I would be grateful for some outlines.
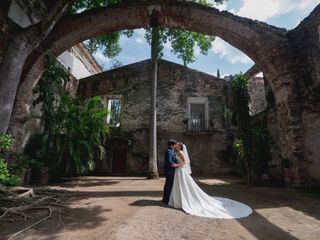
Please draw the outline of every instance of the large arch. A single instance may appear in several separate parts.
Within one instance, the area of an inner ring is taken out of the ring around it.
[[[43,69],[44,52],[48,50],[57,56],[74,45],[87,39],[95,37],[108,32],[145,27],[149,25],[149,17],[152,11],[157,11],[159,15],[159,25],[163,27],[183,29],[220,37],[239,49],[249,56],[263,72],[274,94],[277,110],[275,114],[278,128],[277,138],[282,158],[289,159],[292,164],[290,182],[300,184],[300,176],[304,175],[305,168],[304,164],[299,164],[304,157],[304,144],[301,126],[302,125],[301,108],[298,101],[297,85],[300,79],[291,70],[295,61],[292,61],[291,47],[287,31],[264,23],[236,16],[230,13],[188,2],[159,0],[151,1],[145,1],[141,0],[134,3],[125,3],[109,7],[86,11],[76,16],[66,17],[59,21],[52,32],[38,50],[32,53],[25,64],[24,73],[17,93],[14,111],[11,122],[11,131],[16,138],[23,138],[24,133],[23,126],[19,121],[23,116],[28,116],[32,94],[32,89],[38,80]]]

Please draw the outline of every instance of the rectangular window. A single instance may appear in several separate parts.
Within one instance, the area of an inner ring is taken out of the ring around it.
[[[197,132],[206,131],[208,128],[208,101],[207,97],[189,97],[188,100],[188,120],[189,118],[188,125],[188,130],[192,132]]]
[[[112,114],[107,117],[107,121],[111,126],[118,127],[120,126],[120,122],[121,106],[121,100],[119,99],[108,99],[108,105],[107,107],[108,109],[111,113]]]
[[[191,104],[190,107],[191,123],[191,127],[190,131],[195,132],[200,131],[204,131],[205,129],[205,104]]]

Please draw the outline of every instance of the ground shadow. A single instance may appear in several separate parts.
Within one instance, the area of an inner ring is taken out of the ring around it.
[[[244,227],[252,234],[258,239],[275,239],[298,240],[294,236],[280,228],[272,223],[255,211],[251,215],[247,217],[238,219],[238,222]],[[156,200],[146,199],[138,200],[128,205],[133,206],[146,207],[151,206],[155,206],[167,208],[172,208],[170,209],[183,212],[183,209],[176,209],[162,203],[162,201]],[[212,219],[214,221],[218,219]],[[228,219],[224,221],[229,221]],[[221,219],[218,220],[221,221]]]
[[[271,208],[288,207],[293,209],[304,213],[316,219],[320,220],[320,208],[316,207],[320,204],[319,198],[311,195],[306,195],[295,189],[290,188],[278,187],[279,188],[271,187],[260,187],[248,186],[241,182],[229,184],[224,184],[212,185],[204,183],[201,179],[197,179],[196,181],[199,186],[207,193],[212,196],[222,197],[229,198],[242,202],[248,205],[257,210],[260,209]]]
[[[120,180],[114,180],[98,178],[82,179],[77,178],[73,178],[67,179],[69,178],[62,178],[64,179],[59,179],[59,181],[52,182],[48,185],[51,186],[59,186],[63,185],[63,187],[71,188],[82,187],[89,187],[104,186],[113,185],[119,183]]]
[[[167,207],[169,206],[165,204],[161,201],[163,200],[154,200],[148,199],[144,199],[142,200],[138,200],[134,202],[129,204],[131,206],[142,206],[140,207],[149,206],[154,206]]]
[[[98,178],[93,177],[91,178],[86,178],[66,179],[61,185],[57,185],[59,189],[49,189],[51,195],[60,196],[61,200],[68,203],[66,210],[68,214],[63,217],[63,221],[67,223],[68,230],[87,229],[91,229],[102,224],[109,219],[102,215],[106,211],[110,211],[110,209],[104,209],[100,206],[91,207],[82,205],[78,207],[73,206],[80,201],[90,201],[95,198],[110,198],[133,197],[138,198],[128,205],[143,207],[154,206],[170,208],[162,203],[162,189],[157,187],[149,190],[137,186],[137,191],[130,184],[130,190],[125,189],[125,184],[118,189],[113,187],[108,190],[108,186],[115,185],[121,182],[141,180],[148,181],[143,178]],[[237,180],[221,181],[226,183],[216,184],[211,184],[203,178],[195,178],[198,185],[207,193],[212,196],[230,198],[244,203],[250,206],[255,210],[266,208],[288,207],[304,213],[317,219],[320,219],[319,199],[306,196],[292,189],[282,188],[260,187],[249,187]],[[250,232],[259,239],[284,239],[295,240],[296,238],[286,231],[278,227],[256,211],[247,218],[238,219],[238,222]],[[56,239],[61,231],[65,231],[57,217],[44,222],[36,229],[32,229],[32,236],[47,236],[51,239]],[[14,232],[20,230],[32,222],[25,223],[21,222],[13,224],[0,222],[0,239],[5,239]],[[75,186],[87,188],[85,187],[105,186],[104,191],[93,189],[75,190]],[[152,199],[147,198],[157,198],[160,200]]]
[[[32,239],[36,239],[43,238],[53,240],[59,238],[58,234],[62,231],[68,230],[86,229],[90,229],[95,228],[103,223],[109,219],[107,219],[101,215],[105,212],[112,211],[109,209],[104,209],[100,206],[96,206],[92,208],[86,207],[88,206],[82,207],[71,208],[67,206],[62,209],[63,213],[60,218],[57,212],[53,213],[52,217],[33,228],[27,231],[28,235],[32,234]],[[0,239],[7,239],[15,233],[31,225],[41,219],[48,215],[47,211],[41,211],[37,210],[36,212],[28,211],[28,215],[29,215],[35,218],[24,222],[10,223],[1,223],[0,226],[1,229],[0,234]],[[22,234],[14,239],[24,239],[24,234]]]
[[[252,234],[258,239],[271,239],[276,240],[274,239],[285,240],[295,240],[299,239],[293,236],[289,234],[291,233],[285,231],[269,221],[264,217],[255,211],[248,217],[239,219],[238,218],[238,222],[244,227]]]

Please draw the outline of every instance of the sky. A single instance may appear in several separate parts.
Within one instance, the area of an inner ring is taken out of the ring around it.
[[[320,2],[320,0],[229,0],[225,3],[216,7],[220,10],[225,10],[237,15],[265,22],[272,25],[290,30],[296,27],[304,18],[308,16],[311,12]],[[246,72],[254,63],[249,57],[220,38],[216,38],[212,45],[212,47],[209,51],[208,55],[201,55],[199,49],[195,50],[197,59],[194,63],[188,64],[189,68],[195,69],[215,76],[218,68],[221,76],[233,75],[242,72]],[[121,36],[120,43],[122,51],[115,59],[125,65],[151,58],[150,57],[150,47],[144,38],[145,33],[144,29],[136,29],[132,37]],[[100,65],[106,70],[111,69],[114,61],[103,56],[102,51],[98,51],[94,56]],[[177,58],[171,50],[171,46],[168,42],[164,48],[164,54],[163,59],[178,63],[183,64],[182,60]]]

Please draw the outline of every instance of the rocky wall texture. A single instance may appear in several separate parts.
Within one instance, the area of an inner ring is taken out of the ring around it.
[[[251,115],[254,115],[265,110],[266,108],[266,97],[265,90],[264,81],[263,77],[253,77],[249,79],[249,85],[248,90],[250,97],[250,107]]]
[[[150,26],[150,12],[155,11],[159,12],[159,27],[177,28],[220,37],[242,51],[252,59],[263,73],[274,97],[274,107],[271,113],[275,129],[272,133],[280,163],[285,167],[284,171],[286,184],[293,186],[320,184],[320,177],[315,170],[319,168],[317,150],[320,142],[318,133],[314,133],[314,126],[319,126],[320,112],[320,82],[320,46],[319,42],[320,30],[320,4],[315,8],[311,14],[294,29],[290,31],[246,18],[236,16],[230,13],[192,3],[188,1],[178,1],[156,0],[148,1],[143,0],[139,1],[126,1],[112,7],[100,8],[93,11],[84,11],[76,16],[66,17],[60,20],[51,33],[40,46],[43,52],[35,51],[29,56],[24,65],[24,72],[15,99],[15,107],[11,119],[11,128],[21,128],[19,118],[30,115],[29,108],[32,96],[32,88],[38,80],[44,68],[44,52],[49,51],[57,55],[85,39],[93,38],[103,34],[126,29],[133,29]],[[1,122],[0,125],[6,128],[7,123]]]
[[[157,104],[157,127],[158,131],[157,138],[158,163],[160,175],[163,169],[164,153],[169,139],[176,139],[182,141],[188,146],[194,174],[209,175],[225,174],[235,171],[235,166],[231,162],[230,157],[233,131],[226,129],[226,122],[224,118],[226,82],[222,79],[184,67],[180,65],[161,60],[159,64]],[[80,80],[78,94],[82,96],[102,95],[106,98],[122,98],[120,136],[129,139],[132,143],[130,150],[127,157],[126,173],[133,174],[146,174],[148,169],[149,141],[149,124],[150,92],[149,84],[150,74],[150,60],[141,62],[123,67]],[[187,125],[184,121],[188,115],[188,97],[208,97],[208,130],[200,133],[192,133],[187,131]]]

